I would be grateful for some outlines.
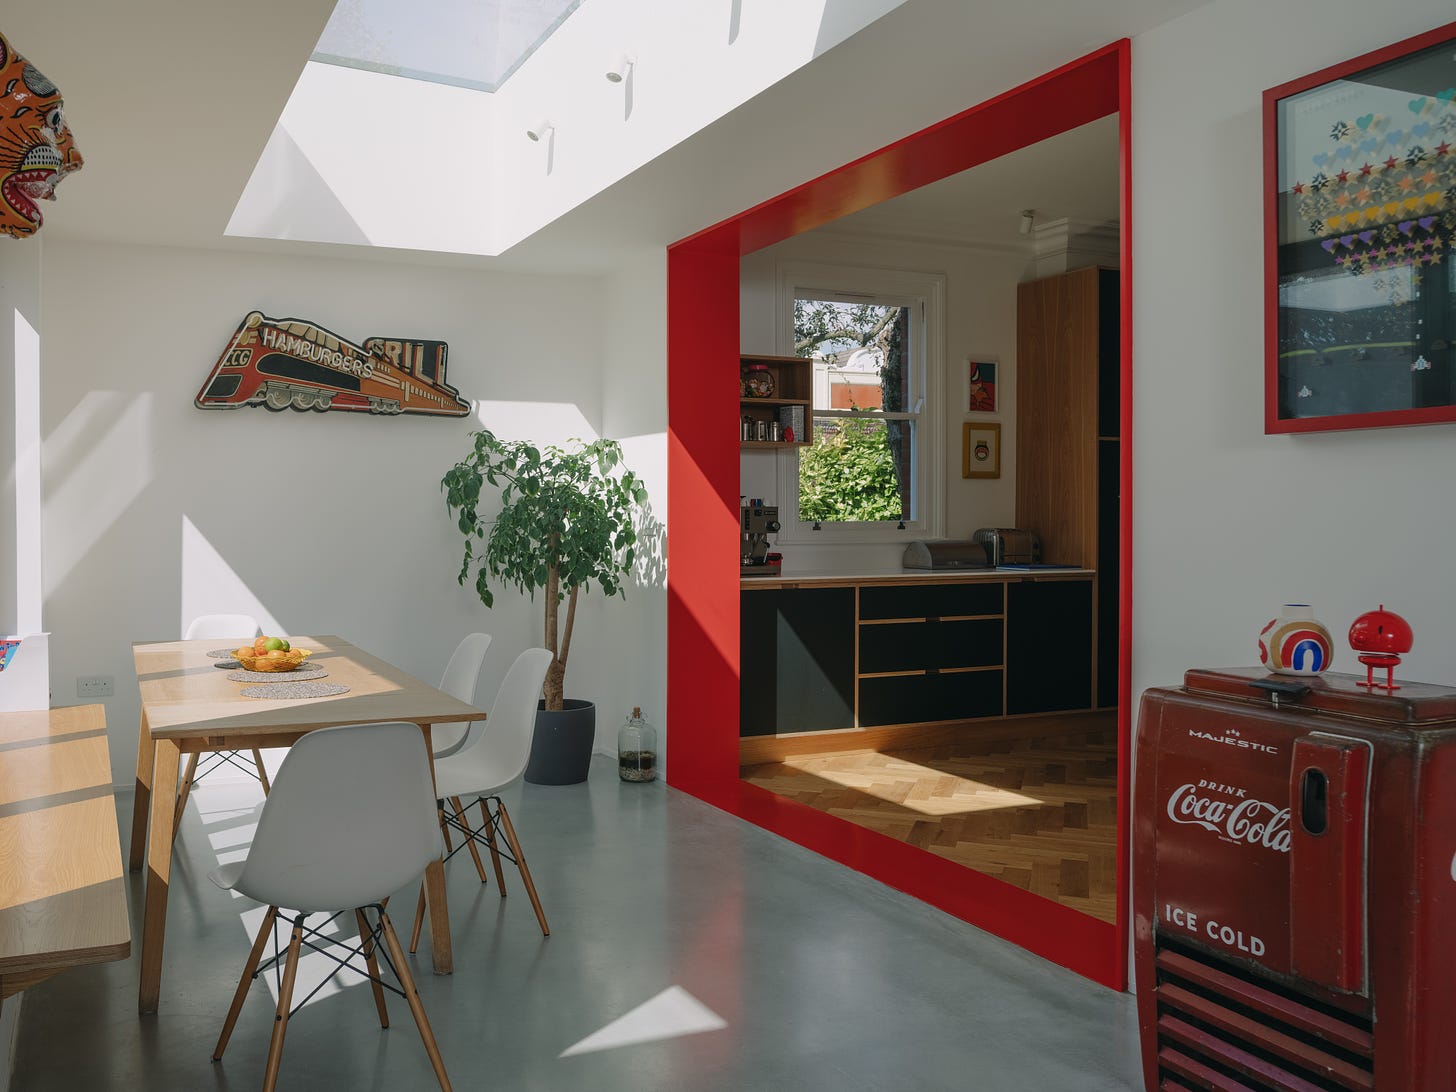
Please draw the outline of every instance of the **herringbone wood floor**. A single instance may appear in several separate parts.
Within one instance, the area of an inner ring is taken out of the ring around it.
[[[1115,922],[1116,870],[1116,728],[1100,726],[1094,730],[1007,742],[978,742],[914,749],[790,756],[783,761],[742,767],[743,778],[768,790],[947,858],[1108,922]]]

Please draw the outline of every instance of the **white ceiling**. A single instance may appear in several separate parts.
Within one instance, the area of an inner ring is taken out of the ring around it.
[[[7,4],[2,29],[13,46],[61,89],[69,125],[86,166],[58,187],[56,205],[46,210],[45,236],[196,246],[218,245],[243,187],[333,7],[333,0],[269,0],[182,2],[175,0],[85,0],[66,4]]]
[[[80,0],[73,4],[17,6],[4,17],[7,38],[62,88],[72,128],[88,165],[64,184],[44,230],[53,237],[341,256],[459,266],[602,273],[616,269],[625,254],[650,252],[1117,39],[1181,16],[1208,0],[1041,0],[1016,6],[968,0],[911,0],[496,258],[458,257],[368,247],[223,238],[233,208],[331,11],[332,0],[260,0],[185,4],[170,0]],[[1015,163],[984,164],[986,197],[950,197],[968,232],[985,233],[1026,206],[1073,214],[1076,200],[1102,208],[1107,179],[1084,165],[1052,161],[1056,147],[1029,150],[1038,168],[1011,176]],[[940,193],[913,194],[866,216],[926,217]],[[414,149],[414,162],[446,169],[449,149]],[[841,17],[857,0],[825,0],[825,20]],[[742,0],[744,18],[769,0]],[[988,219],[978,225],[965,209],[980,207]],[[1098,142],[1094,134],[1068,134],[1066,140]]]
[[[928,185],[835,222],[832,230],[988,245],[998,247],[1029,247],[1031,241],[1020,232],[1022,210],[1033,210],[1035,225],[1061,219],[1100,226],[1117,222],[1119,213],[1118,117],[1112,115]]]

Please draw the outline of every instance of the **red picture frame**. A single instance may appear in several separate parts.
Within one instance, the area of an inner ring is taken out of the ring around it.
[[[1456,421],[1456,114],[1456,22],[1266,90],[1263,95],[1266,300],[1266,434],[1386,427]]]

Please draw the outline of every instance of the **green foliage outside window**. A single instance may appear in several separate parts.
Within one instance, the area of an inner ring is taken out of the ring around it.
[[[800,452],[799,518],[803,521],[881,521],[902,519],[902,513],[895,461],[886,442],[885,425],[881,420],[851,416],[837,420],[838,428],[831,434],[821,426],[816,427],[815,444]]]
[[[897,453],[908,439],[906,423],[869,414],[816,421],[813,446],[799,451],[799,520],[806,522],[867,522],[905,519],[909,490]],[[908,308],[888,305],[797,299],[794,308],[794,346],[797,355],[810,356],[854,345],[878,349],[880,361],[881,408],[888,412],[903,412]]]

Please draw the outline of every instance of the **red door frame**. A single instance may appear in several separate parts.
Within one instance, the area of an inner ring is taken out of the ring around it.
[[[667,718],[672,734],[668,781],[681,790],[893,886],[1119,991],[1126,987],[1127,855],[1130,717],[1131,525],[1131,317],[1130,42],[1125,38],[986,102],[955,115],[668,247],[668,519]],[[1121,241],[1121,512],[1118,757],[1117,924],[1111,925],[880,834],[799,805],[739,779],[739,580],[736,561],[740,450],[736,432],[740,256],[1112,113],[1119,114]]]

